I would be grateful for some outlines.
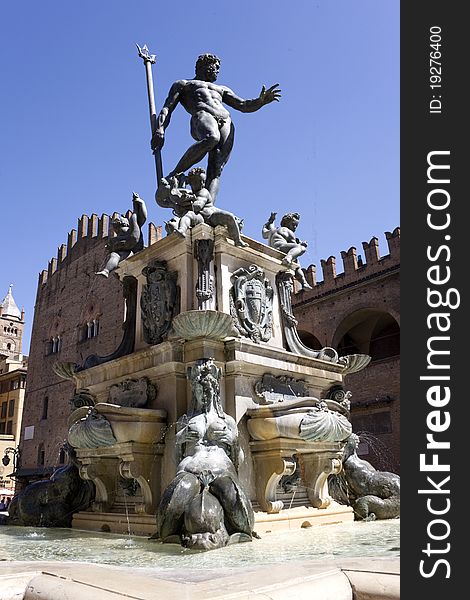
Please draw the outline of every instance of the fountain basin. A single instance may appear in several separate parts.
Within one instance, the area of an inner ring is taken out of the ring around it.
[[[324,561],[332,559],[370,557],[397,558],[399,554],[400,530],[400,519],[393,519],[387,521],[353,522],[310,527],[281,532],[263,533],[260,538],[248,543],[236,544],[206,553],[192,551],[175,544],[163,544],[140,537],[85,531],[74,529],[37,528],[5,526],[0,528],[0,561],[12,559],[27,561],[69,561],[120,566],[134,569],[139,568],[166,570],[171,569],[185,570],[193,568],[202,571],[208,569],[232,569],[286,563],[312,559]]]
[[[104,403],[97,403],[94,409],[108,419],[114,434],[119,443],[132,441],[142,443],[152,443],[159,440],[161,436],[162,430],[166,423],[167,414],[165,410],[133,408]]]
[[[157,409],[147,409],[128,407],[106,403],[97,403],[93,408],[96,412],[106,418],[110,424],[113,433],[117,443],[134,442],[146,444],[151,444],[160,440],[163,429],[166,423],[167,414],[165,410]],[[69,425],[81,419],[85,418],[91,407],[81,407],[72,413],[69,419]]]

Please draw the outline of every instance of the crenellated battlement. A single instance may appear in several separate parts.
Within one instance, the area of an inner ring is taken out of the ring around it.
[[[313,289],[302,293],[302,298],[308,299],[342,287],[354,284],[399,266],[400,262],[400,228],[396,227],[392,232],[385,232],[388,248],[388,254],[381,257],[378,238],[374,236],[370,241],[362,243],[365,259],[365,263],[357,253],[357,249],[353,246],[346,251],[340,251],[343,264],[343,272],[337,273],[336,257],[332,256],[321,260],[321,264],[323,276],[323,281],[317,282],[316,274],[317,269],[314,264],[303,270],[307,280]]]
[[[58,248],[56,257],[52,257],[48,264],[48,267],[39,273],[38,287],[43,286],[63,265],[67,265],[80,256],[82,256],[99,245],[104,248],[104,244],[103,239],[112,233],[110,226],[111,221],[116,217],[120,216],[117,211],[110,216],[103,213],[100,218],[96,213],[89,216],[84,214],[78,219],[76,228],[72,229],[67,236],[67,243],[61,244]],[[149,246],[162,238],[162,227],[149,222],[148,229]],[[125,215],[128,219],[132,215],[132,211],[128,210]]]

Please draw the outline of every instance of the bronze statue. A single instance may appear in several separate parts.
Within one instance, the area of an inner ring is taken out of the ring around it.
[[[167,175],[168,179],[189,169],[208,155],[207,174],[207,187],[214,202],[217,195],[222,171],[229,158],[234,143],[234,127],[228,111],[222,103],[241,112],[255,112],[266,104],[280,100],[280,90],[277,84],[267,89],[263,86],[258,98],[249,100],[241,99],[228,87],[216,84],[220,66],[220,59],[212,54],[204,54],[198,57],[195,68],[196,74],[195,78],[190,80],[178,80],[172,85],[163,107],[156,121],[156,127],[152,137],[151,146],[155,153],[163,147],[166,127],[170,124],[171,115],[179,102],[191,116],[191,135],[196,142],[185,152],[174,169]]]
[[[284,215],[281,221],[280,227],[276,227],[274,223],[277,213],[272,212],[269,219],[263,227],[262,232],[263,239],[268,239],[269,246],[286,254],[282,261],[285,266],[293,269],[295,273],[295,277],[301,285],[303,290],[312,289],[306,279],[302,269],[297,259],[304,254],[308,246],[307,242],[299,240],[295,234],[300,218],[299,213],[288,213]]]
[[[116,234],[114,237],[110,236],[105,247],[109,250],[105,266],[95,274],[108,277],[111,272],[116,269],[120,261],[125,259],[139,251],[144,247],[142,230],[141,229],[147,218],[147,210],[144,200],[140,198],[138,194],[133,192],[133,213],[129,219],[123,215],[118,216],[111,221],[111,226]]]

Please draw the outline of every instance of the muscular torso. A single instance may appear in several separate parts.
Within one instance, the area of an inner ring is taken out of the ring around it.
[[[189,114],[193,116],[202,111],[206,112],[218,119],[222,119],[226,120],[230,119],[230,114],[226,108],[222,105],[222,100],[225,89],[224,87],[213,83],[199,80],[183,80],[179,82],[179,101]]]

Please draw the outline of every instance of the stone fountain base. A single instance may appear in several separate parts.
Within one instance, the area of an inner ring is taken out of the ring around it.
[[[156,516],[152,515],[132,513],[128,515],[125,513],[117,513],[95,512],[82,511],[74,514],[72,524],[72,528],[81,530],[121,534],[127,534],[135,536],[151,537],[157,530]]]
[[[279,532],[321,525],[351,522],[355,520],[352,507],[341,505],[333,501],[327,508],[321,509],[305,506],[299,506],[289,509],[285,509],[275,514],[271,514],[255,510],[255,525],[254,530],[261,536],[275,532]],[[95,512],[82,511],[74,515],[72,525],[74,529],[149,537],[155,534],[157,530],[156,517],[152,515],[131,513]]]

